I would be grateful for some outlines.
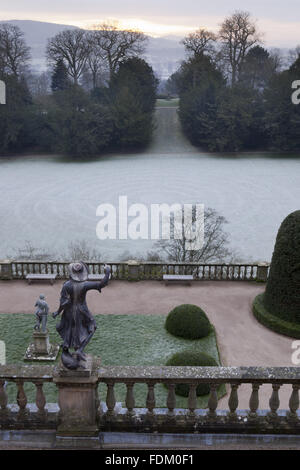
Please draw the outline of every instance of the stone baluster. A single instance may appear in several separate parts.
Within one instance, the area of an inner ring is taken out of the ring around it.
[[[196,392],[197,388],[197,384],[195,383],[191,383],[189,387],[188,404],[189,413],[188,414],[189,418],[195,418],[195,411],[197,407],[197,396]]]
[[[7,405],[8,401],[8,397],[6,391],[6,387],[5,382],[4,380],[0,380],[0,417],[6,416],[8,413],[8,409]]]
[[[249,406],[250,410],[248,414],[248,416],[249,420],[253,421],[257,421],[258,420],[258,416],[257,412],[259,405],[259,390],[260,384],[256,383],[252,383],[252,391],[251,396],[249,402]]]
[[[278,418],[277,410],[278,410],[280,403],[279,397],[279,393],[280,385],[278,384],[272,384],[272,390],[273,388],[272,394],[269,401],[270,410],[272,410],[268,413],[267,417],[269,421],[276,421]]]
[[[169,419],[173,419],[175,418],[175,414],[174,410],[176,406],[176,405],[175,384],[168,384],[168,392],[167,403],[168,411],[167,416]]]
[[[241,280],[241,266],[238,266],[238,280]]]
[[[134,386],[134,382],[129,382],[126,384],[127,390],[125,403],[127,408],[127,415],[130,419],[131,418],[135,415],[134,414],[135,401],[133,388]]]
[[[297,411],[299,407],[299,390],[300,386],[298,385],[293,385],[292,389],[292,393],[289,402],[289,407],[290,411],[287,414],[287,419],[290,421],[294,422],[298,422],[299,418],[298,419]]]
[[[210,384],[210,394],[208,402],[208,406],[209,410],[207,414],[207,418],[208,417],[210,421],[211,419],[212,421],[216,420],[217,416],[216,410],[218,405],[218,401],[217,392],[218,385],[216,384]]]
[[[239,384],[231,384],[231,392],[228,403],[229,409],[228,415],[228,419],[231,421],[235,421],[237,420],[237,416],[236,409],[237,411],[239,401],[238,400],[238,394],[237,389],[238,391]]]
[[[152,382],[148,382],[148,390],[146,402],[147,412],[147,417],[150,418],[154,418],[155,414],[154,412],[155,404],[155,393],[154,391],[155,383]]]
[[[96,412],[98,421],[100,419],[103,413],[102,404],[101,402],[98,388],[97,388],[95,400],[96,400]]]
[[[108,383],[107,381],[107,392],[106,401],[107,409],[106,416],[110,418],[110,419],[114,417],[115,413],[114,411],[116,403],[115,395],[114,390],[114,383],[113,381],[109,381]]]
[[[37,415],[39,419],[45,419],[47,415],[47,410],[45,409],[46,401],[46,400],[43,389],[43,382],[37,381],[34,382],[34,383],[36,387],[36,405],[38,409]]]
[[[29,412],[28,408],[26,408],[27,402],[27,397],[24,390],[24,384],[23,380],[19,380],[15,383],[17,384],[17,400],[16,400],[19,407],[18,415],[18,419],[22,420],[26,418]]]

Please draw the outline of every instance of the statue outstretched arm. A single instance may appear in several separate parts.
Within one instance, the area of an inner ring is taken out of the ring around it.
[[[101,292],[101,289],[107,286],[109,282],[109,279],[111,271],[110,267],[107,265],[106,264],[104,268],[105,274],[104,278],[100,281],[97,282],[93,281],[86,281],[85,283],[85,287],[86,291],[93,289],[98,290]]]

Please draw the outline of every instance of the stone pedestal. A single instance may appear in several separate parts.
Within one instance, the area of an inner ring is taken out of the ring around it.
[[[267,282],[268,277],[269,263],[259,263],[258,265],[257,272],[257,276],[256,280],[259,282]]]
[[[33,334],[34,346],[36,356],[37,355],[47,355],[50,353],[51,347],[49,340],[48,330],[47,332],[35,331]]]
[[[33,336],[33,343],[30,344],[24,356],[24,360],[31,361],[52,361],[56,360],[59,350],[59,345],[51,345],[49,339],[49,335],[48,330],[46,332],[38,331],[34,331]]]
[[[88,441],[92,439],[96,447],[99,441],[98,439],[99,431],[97,421],[97,410],[99,405],[98,396],[98,378],[97,369],[100,363],[91,356],[87,356],[87,360],[80,363],[80,369],[75,370],[68,370],[61,364],[54,375],[53,380],[58,388],[58,403],[60,408],[59,417],[59,423],[56,436],[56,447],[69,447],[77,444],[84,447],[85,439]]]
[[[0,262],[0,279],[3,280],[10,280],[13,278],[12,273],[12,265],[10,260],[3,260],[1,261]]]
[[[128,280],[131,281],[138,281],[139,279],[139,270],[140,264],[138,261],[134,260],[129,260],[127,261],[128,269]]]

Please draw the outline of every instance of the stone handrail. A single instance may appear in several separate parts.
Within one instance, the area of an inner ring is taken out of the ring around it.
[[[104,265],[107,264],[111,267],[112,277],[118,280],[162,280],[164,274],[193,275],[195,280],[227,280],[250,281],[259,281],[266,282],[269,270],[269,263],[243,264],[204,264],[172,262],[150,262],[129,261],[125,262],[87,262],[90,274],[102,274],[104,271]],[[58,279],[64,279],[68,278],[68,262],[46,261],[11,261],[7,260],[0,262],[0,279],[25,279],[27,274],[57,274]]]
[[[125,383],[132,380],[136,382],[147,382],[148,379],[154,380],[158,383],[163,383],[171,381],[175,383],[190,383],[192,379],[198,383],[223,383],[227,384],[233,381],[239,383],[265,383],[263,384],[281,383],[300,384],[300,367],[201,367],[187,366],[183,367],[159,366],[102,366],[98,370],[99,381],[114,380],[115,383],[120,382]]]
[[[76,429],[77,435],[91,429],[91,422],[98,431],[181,432],[230,432],[299,434],[300,424],[298,411],[299,405],[300,371],[299,367],[183,367],[151,366],[103,366],[95,370],[92,378],[68,376],[61,378],[57,376],[57,369],[51,366],[35,366],[0,366],[0,428],[5,429],[60,429],[62,421],[64,434],[73,432],[72,426],[68,426],[68,422],[81,423],[83,431]],[[42,385],[47,382],[53,382],[57,385],[59,394],[58,402],[60,410],[48,411]],[[181,383],[189,384],[189,391],[186,409],[177,410],[176,405],[175,385]],[[202,383],[210,384],[210,392],[207,409],[197,409],[196,387]],[[243,384],[252,384],[252,389],[249,398],[249,409],[239,410],[238,388]],[[218,411],[218,399],[217,392],[219,384],[227,384],[230,388],[228,398],[228,409]],[[259,410],[259,388],[265,384],[272,384],[268,410]],[[134,386],[138,382],[146,384],[145,408],[135,408]],[[168,390],[165,408],[156,408],[155,397],[155,386],[160,383],[165,384]],[[17,391],[17,411],[8,403],[5,382],[15,382]],[[28,406],[24,385],[27,381],[36,385],[36,407]],[[288,410],[280,410],[280,387],[288,384],[291,388]],[[119,382],[126,386],[124,397],[125,409],[116,403],[114,387]],[[99,384],[106,384],[107,391],[102,403],[97,391]],[[77,399],[81,389],[84,400]],[[86,406],[87,401],[93,399],[92,406]]]

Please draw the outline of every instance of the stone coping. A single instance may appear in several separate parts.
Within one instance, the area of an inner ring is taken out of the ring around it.
[[[109,366],[98,369],[99,379],[114,379],[120,382],[124,380],[142,381],[155,380],[163,382],[164,380],[187,381],[196,380],[202,382],[230,383],[236,381],[244,383],[262,382],[265,383],[283,382],[288,383],[300,383],[300,371],[299,367],[194,367],[146,366]]]
[[[104,366],[97,369],[98,373],[99,381],[112,380],[117,382],[128,381],[146,382],[151,381],[163,382],[163,380],[186,381],[196,380],[200,382],[231,383],[231,382],[252,383],[256,382],[267,383],[300,383],[300,367],[194,367],[148,366]],[[55,366],[18,364],[19,365],[10,365],[0,366],[0,379],[14,380],[23,379],[28,381],[40,379],[44,381],[52,381],[54,375],[56,370]]]
[[[8,365],[0,366],[0,379],[10,379],[15,380],[20,379],[24,379],[28,381],[40,379],[43,381],[52,381],[54,372],[54,366],[46,365],[16,364],[18,365]]]

